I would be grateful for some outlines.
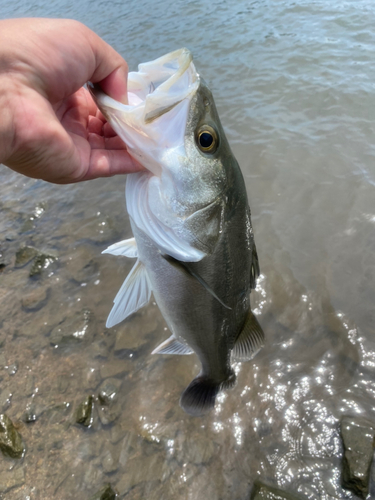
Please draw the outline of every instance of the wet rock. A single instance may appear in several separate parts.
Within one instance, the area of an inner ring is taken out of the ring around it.
[[[108,405],[117,399],[116,397],[121,387],[122,383],[119,379],[112,378],[108,378],[103,382],[99,388],[98,399],[101,405]]]
[[[50,289],[48,288],[39,288],[27,294],[22,298],[22,307],[28,312],[32,312],[40,310],[48,301]]]
[[[16,253],[15,267],[19,268],[24,266],[37,256],[38,252],[39,251],[35,248],[30,246],[22,246]]]
[[[108,405],[110,406],[104,405],[106,406],[100,406],[97,408],[99,417],[100,420],[103,425],[107,425],[112,423],[119,417],[122,412],[122,409],[119,402],[115,402]]]
[[[53,346],[58,347],[65,347],[78,342],[81,342],[89,333],[93,324],[91,311],[87,310],[83,310],[69,318],[67,318],[52,330],[50,336],[50,341]]]
[[[92,496],[90,500],[115,500],[117,496],[116,492],[112,489],[111,485],[109,483],[104,485],[102,489],[97,493]]]
[[[29,273],[29,276],[32,277],[40,275],[44,269],[48,268],[53,262],[57,260],[57,257],[51,254],[43,253],[38,253],[38,254],[34,259],[32,266]]]
[[[12,393],[8,390],[10,389],[4,389],[0,394],[0,411],[4,411],[10,404],[12,396]]]
[[[14,488],[21,487],[25,482],[25,472],[23,468],[15,468],[13,469],[0,472],[0,493],[6,493]]]
[[[5,240],[8,241],[13,241],[17,238],[17,234],[13,232],[9,233],[7,233],[5,237]]]
[[[18,369],[18,365],[15,363],[12,364],[8,366],[8,371],[9,375],[13,376],[14,375],[17,373]]]
[[[12,458],[17,459],[22,457],[25,451],[22,440],[21,436],[15,428],[11,420],[4,414],[0,414],[0,450],[2,451],[3,455]]]
[[[86,427],[90,427],[92,425],[93,421],[93,397],[94,396],[90,395],[78,406],[76,413],[76,420],[75,418],[76,423],[80,424]]]
[[[100,405],[98,408],[98,412],[100,420],[103,425],[107,425],[114,422],[119,416],[122,413],[121,402],[117,400],[117,395],[121,387],[121,381],[113,378],[109,378],[102,383],[99,389],[98,397],[98,401]]]
[[[302,498],[272,487],[263,484],[259,482],[260,483],[255,483],[254,487],[251,494],[250,500],[303,500]]]
[[[344,449],[342,479],[342,486],[350,490],[363,499],[367,497],[369,486],[369,477],[373,457],[374,447],[375,425],[363,418],[359,417],[350,417],[344,416],[341,421],[341,433]]]

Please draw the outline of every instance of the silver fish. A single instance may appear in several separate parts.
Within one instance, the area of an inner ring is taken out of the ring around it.
[[[213,409],[218,391],[234,386],[236,377],[230,361],[251,359],[264,344],[264,334],[250,307],[250,290],[256,286],[259,267],[245,185],[240,169],[227,141],[210,91],[195,69],[190,51],[181,49],[148,63],[139,65],[139,71],[128,74],[129,105],[120,104],[94,88],[92,92],[100,108],[114,129],[127,145],[129,153],[145,167],[146,171],[128,175],[126,189],[126,201],[134,238],[111,245],[104,253],[137,258],[135,265],[115,298],[113,308],[107,320],[107,327],[113,326],[149,302],[152,292],[172,335],[154,350],[152,354],[197,354],[201,362],[201,371],[182,394],[179,405],[190,415],[202,415]]]

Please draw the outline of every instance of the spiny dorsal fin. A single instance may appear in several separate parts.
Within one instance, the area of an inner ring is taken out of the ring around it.
[[[258,276],[259,278],[260,272],[259,261],[256,248],[255,243],[253,243],[252,254],[252,263],[250,273],[250,285],[251,289],[255,289],[257,281]]]
[[[167,339],[156,348],[155,348],[151,354],[166,354],[187,355],[192,354],[194,351],[187,345],[179,342],[173,335]]]
[[[103,254],[108,253],[108,254],[125,256],[129,258],[134,258],[138,257],[137,245],[135,238],[131,238],[126,240],[123,240],[110,246],[101,253]]]
[[[109,328],[117,324],[149,302],[151,295],[151,285],[144,265],[138,260],[130,272],[116,296],[114,300],[114,305],[108,317],[106,325]]]
[[[169,255],[163,255],[162,253],[162,257],[173,266],[181,271],[186,273],[196,279],[221,305],[230,311],[232,308],[226,305],[215,293],[205,281],[198,273],[194,272],[186,262],[182,262]]]
[[[237,361],[244,361],[252,359],[264,345],[264,333],[255,316],[250,309],[244,325],[236,340],[232,353],[232,358]]]

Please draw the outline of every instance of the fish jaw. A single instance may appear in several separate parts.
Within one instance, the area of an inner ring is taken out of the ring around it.
[[[189,50],[183,48],[165,55],[153,61],[138,65],[138,72],[130,72],[128,76],[128,105],[116,101],[105,94],[94,85],[89,88],[99,108],[103,113],[115,131],[126,144],[130,155],[134,157],[138,162],[155,175],[161,176],[165,151],[174,151],[184,155],[184,138],[190,100],[198,88],[200,79],[192,61],[192,55]]]

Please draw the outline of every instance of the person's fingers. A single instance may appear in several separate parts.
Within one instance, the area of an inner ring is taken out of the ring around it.
[[[91,151],[89,167],[84,176],[79,180],[88,180],[100,177],[109,177],[118,174],[133,173],[142,170],[143,168],[140,164],[133,159],[131,157],[125,150],[117,150],[95,149]]]
[[[102,131],[103,127],[103,122],[99,119],[93,116],[89,116],[88,121],[88,132],[91,133],[101,135],[103,135]]]
[[[108,122],[106,122],[103,126],[103,135],[106,137],[113,137],[117,135],[116,133]]]
[[[105,149],[105,141],[104,137],[95,133],[89,133],[88,136],[88,141],[90,145],[91,149]]]

